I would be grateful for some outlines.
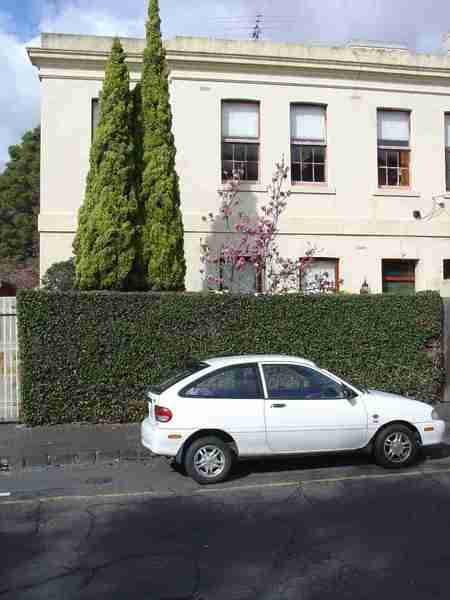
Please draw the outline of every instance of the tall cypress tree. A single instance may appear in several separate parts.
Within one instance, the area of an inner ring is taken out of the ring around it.
[[[142,227],[145,220],[145,212],[143,204],[139,200],[141,196],[141,186],[143,167],[143,132],[142,103],[141,84],[138,82],[131,94],[131,108],[130,112],[131,124],[131,129],[134,142],[133,152],[134,182],[136,197],[138,200],[136,224],[136,252],[135,261],[130,279],[130,283],[133,289],[138,290],[146,290],[150,287],[147,282],[146,268],[143,258]]]
[[[134,178],[134,157],[129,80],[129,72],[125,62],[126,56],[119,39],[115,37],[107,65],[101,98],[100,118],[90,153],[90,165],[84,203],[79,212],[77,233],[74,243],[76,278],[78,287],[82,289],[103,289],[126,290],[130,288],[130,280],[136,255],[136,236],[137,202],[133,184]]]
[[[5,168],[4,172],[0,174],[0,259],[11,259],[15,261],[25,261],[38,255],[39,251],[39,246],[37,226],[37,215],[39,211],[40,187],[40,127],[25,133],[20,143],[9,148],[10,159]]]
[[[173,136],[171,131],[172,117],[169,100],[168,71],[161,35],[158,0],[150,0],[146,28],[147,44],[144,53],[141,87],[142,102],[143,152],[143,170],[141,186],[141,202],[143,207],[144,221],[142,227],[142,254],[149,285],[152,289],[165,290],[184,290],[185,265],[182,216],[181,215],[178,177],[175,170],[175,159],[176,151]]]

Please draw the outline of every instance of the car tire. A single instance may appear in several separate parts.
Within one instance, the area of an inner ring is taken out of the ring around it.
[[[412,464],[416,460],[418,452],[418,444],[417,435],[405,425],[398,424],[398,425],[393,424],[382,430],[376,437],[374,447],[374,455],[376,463],[385,468],[394,469],[406,468]]]
[[[203,485],[218,483],[225,480],[228,476],[234,461],[235,455],[229,445],[220,438],[213,436],[209,436],[198,439],[191,443],[187,449],[184,460],[185,469],[188,475],[197,482]]]

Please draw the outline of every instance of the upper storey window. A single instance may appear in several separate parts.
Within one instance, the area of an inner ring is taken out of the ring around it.
[[[410,113],[407,111],[385,110],[378,110],[378,183],[380,187],[388,186],[393,187],[409,187],[410,183]]]
[[[292,104],[290,113],[291,131],[291,173],[292,183],[323,183],[326,179],[326,108],[323,106],[303,104]]]
[[[259,102],[225,101],[222,104],[222,180],[230,179],[236,171],[242,181],[259,181]]]
[[[99,123],[100,117],[100,102],[98,98],[94,98],[96,99],[92,99],[91,108],[91,140],[93,141],[95,138],[95,133]]]
[[[445,141],[446,149],[446,190],[450,192],[450,114],[445,114],[445,125],[446,143]]]

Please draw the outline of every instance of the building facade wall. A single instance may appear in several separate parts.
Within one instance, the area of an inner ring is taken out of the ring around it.
[[[221,104],[223,100],[254,100],[260,102],[260,182],[242,185],[242,206],[251,213],[268,200],[267,190],[276,163],[283,156],[290,162],[290,104],[299,102],[325,105],[327,118],[327,182],[323,184],[286,185],[291,192],[286,210],[280,222],[280,248],[282,255],[295,258],[304,255],[308,241],[318,247],[318,256],[338,258],[343,290],[357,293],[365,277],[372,292],[382,292],[381,259],[416,259],[416,290],[437,289],[445,296],[450,296],[450,280],[443,279],[443,260],[450,258],[450,196],[446,194],[445,135],[445,113],[450,111],[450,59],[445,57],[436,62],[393,52],[388,57],[361,49],[350,54],[329,52],[322,57],[322,48],[313,66],[285,64],[280,59],[290,53],[295,58],[295,49],[284,50],[275,44],[270,46],[272,59],[262,52],[259,61],[245,54],[245,60],[235,56],[238,49],[226,45],[210,47],[207,40],[168,42],[168,53],[171,69],[170,89],[185,235],[185,249],[188,268],[186,286],[190,291],[204,288],[200,267],[200,240],[213,240],[214,235],[201,217],[211,212],[216,213],[220,205],[218,192],[221,188]],[[91,139],[91,102],[99,96],[106,54],[104,50],[95,64],[90,66],[82,56],[76,64],[64,51],[58,61],[46,63],[44,58],[36,58],[42,79],[42,199],[39,223],[41,246],[41,275],[54,261],[69,258],[76,225],[76,213],[83,199]],[[377,174],[377,111],[380,107],[410,111],[411,137],[410,185],[408,189],[379,189]],[[429,213],[436,195],[445,206],[434,219],[413,219],[413,210]],[[140,59],[137,52],[130,64],[133,82],[139,78]],[[87,37],[81,45],[85,54],[94,43]],[[359,65],[363,59],[372,67],[365,69]],[[328,57],[329,69],[320,64]],[[297,53],[306,54],[303,46]]]

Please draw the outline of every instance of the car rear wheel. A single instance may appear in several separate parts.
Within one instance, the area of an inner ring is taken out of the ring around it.
[[[188,475],[200,484],[211,484],[220,482],[226,479],[232,466],[234,459],[234,454],[227,443],[217,437],[212,436],[198,439],[191,443],[186,452],[184,463]]]
[[[386,468],[404,468],[412,464],[417,457],[418,449],[417,437],[415,433],[407,427],[401,424],[397,425],[394,424],[386,428],[379,433],[375,441],[374,450],[375,459],[378,464]]]

